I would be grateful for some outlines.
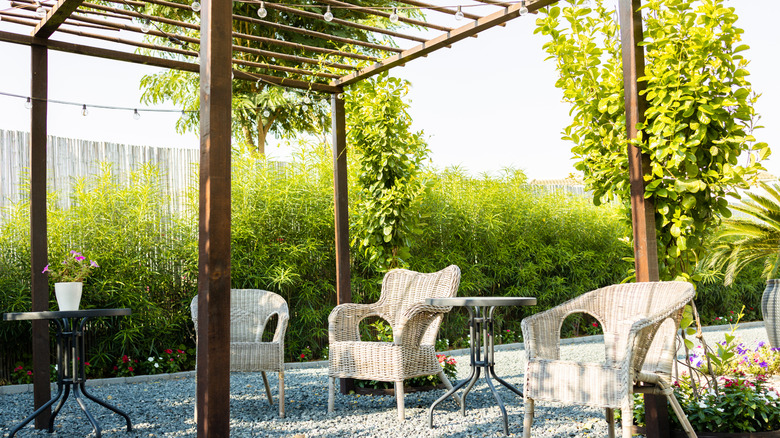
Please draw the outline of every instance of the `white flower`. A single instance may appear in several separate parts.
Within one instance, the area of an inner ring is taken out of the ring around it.
[[[153,362],[154,358],[153,360],[153,357],[149,357],[148,360],[149,362]]]
[[[154,363],[154,367],[157,368],[159,368],[159,364],[158,363]]]

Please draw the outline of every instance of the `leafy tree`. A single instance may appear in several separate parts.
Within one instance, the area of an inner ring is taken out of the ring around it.
[[[748,265],[757,261],[765,261],[763,275],[775,279],[780,265],[780,185],[776,184],[771,186],[761,182],[760,187],[766,191],[766,195],[748,192],[749,199],[742,204],[733,206],[733,210],[743,213],[746,217],[738,217],[725,220],[715,236],[713,247],[708,255],[708,265],[712,267],[725,268],[724,284],[730,285],[741,270]]]
[[[412,119],[407,112],[409,105],[403,99],[408,92],[409,82],[383,73],[375,77],[355,84],[345,96],[345,107],[348,117],[347,141],[354,151],[358,165],[358,182],[361,192],[356,208],[357,213],[354,225],[355,235],[354,242],[365,251],[370,261],[384,268],[399,267],[409,258],[410,238],[414,231],[414,219],[410,208],[424,189],[424,185],[418,176],[423,162],[427,158],[429,151],[422,132],[411,132]]]
[[[329,129],[327,119],[329,108],[328,99],[313,92],[295,91],[268,84],[260,80],[255,82],[238,80],[233,82],[233,135],[251,150],[263,153],[267,135],[271,133],[281,138],[290,138],[301,133],[316,134]],[[143,76],[141,83],[143,103],[156,104],[169,100],[185,110],[176,125],[177,132],[196,131],[199,125],[199,78],[197,74],[170,69],[157,74]],[[372,49],[342,45],[332,41],[325,41],[279,28],[234,20],[234,32],[319,47],[376,56],[381,54]],[[378,42],[373,33],[364,30],[268,8],[264,21],[282,23],[302,29],[329,33],[360,41]],[[327,66],[326,61],[334,61],[343,64],[354,64],[355,60],[341,58],[335,54],[317,56],[298,48],[279,46],[255,40],[236,37],[233,44],[252,49],[260,49],[315,59],[320,63],[313,70],[343,73],[347,71]],[[162,5],[146,4],[145,12],[176,20],[194,23],[199,21],[198,14],[186,9],[172,8]],[[378,27],[396,27],[387,20],[350,9],[340,9],[332,11],[339,18]],[[271,64],[286,67],[299,67],[296,62],[235,50],[233,57],[245,62]],[[308,81],[313,81],[312,77],[246,65],[242,71]],[[259,2],[233,2],[234,14],[257,18]],[[167,33],[199,38],[198,32],[155,21],[154,26]],[[164,38],[148,36],[155,44],[179,48],[182,43],[180,38]],[[382,1],[379,6],[393,6],[396,2]],[[325,13],[323,6],[321,11],[307,7],[308,12]],[[197,50],[197,46],[187,42],[189,50]],[[413,9],[410,15],[420,15]],[[316,81],[327,81],[319,77]]]
[[[649,159],[645,196],[654,201],[659,251],[660,274],[663,279],[679,278],[694,279],[690,274],[703,250],[703,238],[721,218],[730,216],[726,196],[735,188],[745,188],[762,166],[759,162],[771,154],[767,144],[757,142],[752,135],[757,117],[752,107],[757,98],[748,81],[747,60],[740,54],[749,47],[739,43],[743,31],[736,26],[737,15],[720,0],[649,0],[643,7],[645,60],[644,93],[647,103],[644,122],[637,127],[642,131],[636,144]],[[614,197],[622,202],[628,215],[630,196],[619,30],[612,11],[606,9],[602,0],[597,0],[594,10],[584,5],[584,0],[570,0],[571,6],[545,8],[535,31],[551,38],[544,46],[560,72],[556,84],[572,107],[573,123],[564,129],[564,139],[572,141],[577,170],[583,171],[585,184],[593,191],[595,204]]]

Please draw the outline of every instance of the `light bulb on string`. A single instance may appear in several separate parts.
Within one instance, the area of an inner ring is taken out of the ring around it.
[[[195,12],[199,12],[201,9],[201,4],[197,1],[193,1],[193,2],[191,5],[191,9]]]
[[[303,106],[301,107],[303,111],[308,111],[308,105],[304,104],[305,105],[301,105]]]
[[[529,11],[527,9],[525,0],[523,0],[521,3],[521,8],[518,10],[520,15],[522,16],[527,15]]]
[[[330,22],[334,19],[334,16],[332,12],[331,11],[330,5],[328,5],[327,8],[326,12],[324,13],[323,17],[325,21]]]
[[[336,98],[340,100],[343,99],[343,95],[342,93],[338,93],[336,96]]]
[[[36,3],[38,7],[37,7],[35,12],[37,16],[42,17],[44,17],[46,14],[46,10],[42,5],[40,2],[36,2]]]
[[[141,30],[143,33],[147,33],[150,31],[151,27],[151,21],[148,19],[144,19],[141,26]]]
[[[257,14],[260,18],[264,18],[266,17],[268,12],[267,11],[264,6],[264,1],[263,3],[261,0],[259,9],[257,10]]]
[[[85,103],[82,107],[82,116],[88,116],[89,112]]]
[[[457,11],[455,14],[455,19],[459,21],[463,19],[464,18],[464,14],[462,11],[461,6],[458,6]]]
[[[132,116],[134,120],[139,120],[141,116],[137,109],[134,109],[134,111],[133,116]]]
[[[263,116],[263,117],[268,118],[269,118],[271,114],[270,111],[266,110],[262,112]]]
[[[397,11],[397,7],[393,7],[393,11],[389,17],[389,21],[392,23],[397,23],[399,20],[399,16]]]
[[[311,99],[310,98],[307,94],[303,99],[303,101],[305,104],[309,104],[311,103]]]
[[[29,109],[28,110],[32,108],[32,101],[31,97],[27,97],[27,99],[24,105],[25,109]]]

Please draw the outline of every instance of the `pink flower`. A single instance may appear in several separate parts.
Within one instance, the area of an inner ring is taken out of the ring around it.
[[[300,356],[301,359],[304,359],[305,358],[305,354],[303,352]]]
[[[32,371],[27,371],[27,375],[30,376],[33,374]]]
[[[135,369],[131,366],[128,366],[128,370],[129,372],[133,372],[134,370]]]
[[[82,261],[86,259],[84,256],[79,255],[74,258],[78,261]]]
[[[129,360],[129,359],[127,355],[123,355],[122,357],[122,361],[123,363],[127,363]]]
[[[96,261],[92,260],[90,262],[90,266],[93,267],[99,267],[98,263]]]
[[[598,323],[595,322],[593,323],[592,324],[593,327],[598,327]]]
[[[49,268],[49,264],[47,264],[44,268],[42,272],[42,273],[46,273],[50,271]]]
[[[172,352],[174,351],[170,349],[166,349],[165,352],[165,353],[170,354],[174,353]]]

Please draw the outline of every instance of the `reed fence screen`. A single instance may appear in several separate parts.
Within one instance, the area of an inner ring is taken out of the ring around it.
[[[152,164],[162,171],[163,176],[162,183],[165,191],[170,197],[169,209],[180,212],[184,209],[186,191],[193,182],[199,159],[199,148],[157,147],[132,145],[101,141],[95,141],[48,136],[47,169],[48,191],[58,193],[57,199],[65,209],[70,206],[69,190],[73,180],[98,174],[103,163],[108,163],[113,166],[114,174],[121,178],[127,178],[128,174],[145,164]],[[29,148],[30,137],[29,132],[5,130],[0,130],[0,210],[27,197],[30,165]]]

